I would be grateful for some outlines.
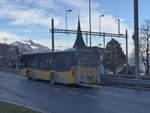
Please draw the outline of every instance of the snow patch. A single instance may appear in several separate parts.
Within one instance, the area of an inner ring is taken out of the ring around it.
[[[24,40],[20,41],[16,41],[11,44],[14,45],[20,48],[26,49],[28,52],[37,53],[46,52],[50,52],[51,50],[47,47],[35,42],[31,40]]]

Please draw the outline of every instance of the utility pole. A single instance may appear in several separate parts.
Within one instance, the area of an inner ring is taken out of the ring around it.
[[[126,74],[128,74],[128,30],[126,30]]]
[[[86,46],[88,46],[88,35],[86,33]]]
[[[139,22],[138,17],[139,19],[138,15],[139,17],[138,12],[138,0],[134,0],[134,32],[135,46],[135,78],[138,79],[139,79],[140,75],[139,77]]]
[[[90,38],[90,48],[92,45],[91,32],[91,0],[89,0],[89,26]]]
[[[103,35],[103,44],[104,50],[106,48],[105,43],[105,35]]]
[[[54,52],[54,19],[51,20],[52,30],[52,52]]]

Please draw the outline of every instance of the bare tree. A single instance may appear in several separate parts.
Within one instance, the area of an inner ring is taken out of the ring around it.
[[[144,66],[145,66],[146,74],[149,74],[150,72],[150,60],[149,62],[150,58],[150,20],[146,20],[142,26],[141,25],[140,34],[140,41],[139,39],[140,43],[140,52]]]

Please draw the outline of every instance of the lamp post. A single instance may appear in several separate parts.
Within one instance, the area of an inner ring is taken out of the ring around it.
[[[89,26],[90,38],[90,48],[92,45],[91,32],[91,0],[89,0]]]
[[[120,34],[120,19],[115,19],[116,23],[117,21],[118,27],[118,34]]]
[[[104,15],[100,15],[99,18],[99,34],[101,31],[101,18],[105,16]],[[103,36],[103,46],[105,49],[105,36]]]
[[[73,11],[69,9],[70,10],[66,10],[65,13],[65,17],[66,27],[66,31],[67,29],[67,15],[70,11],[71,12]]]
[[[99,18],[99,34],[101,31],[101,18],[105,16],[104,15],[100,15]]]

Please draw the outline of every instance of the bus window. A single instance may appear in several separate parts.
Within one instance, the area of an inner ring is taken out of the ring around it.
[[[34,68],[39,68],[36,66],[39,66],[37,61],[36,60],[32,60],[31,63],[31,67]]]
[[[40,61],[40,69],[45,70],[49,69],[48,68],[48,64],[47,60],[44,59]]]

